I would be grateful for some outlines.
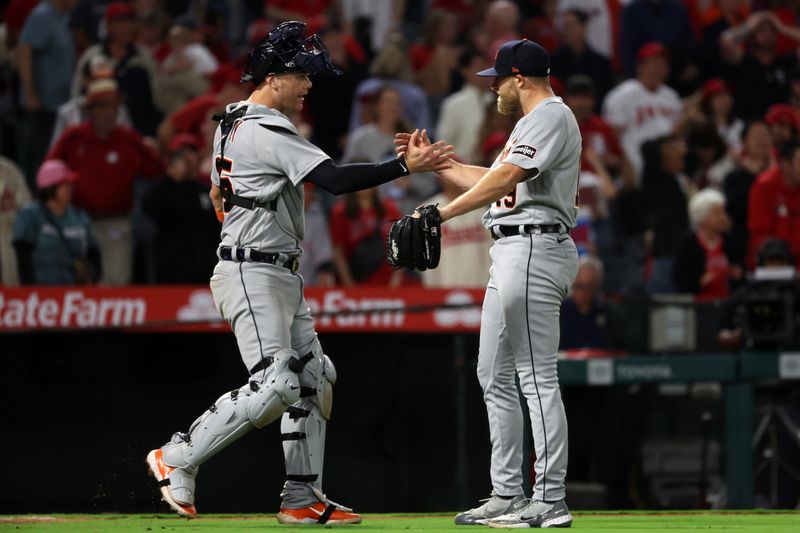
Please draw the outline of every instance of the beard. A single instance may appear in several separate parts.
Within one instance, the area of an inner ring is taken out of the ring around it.
[[[514,115],[520,108],[520,101],[518,93],[511,91],[509,91],[502,95],[498,94],[497,103],[497,108],[500,113],[504,115]]]

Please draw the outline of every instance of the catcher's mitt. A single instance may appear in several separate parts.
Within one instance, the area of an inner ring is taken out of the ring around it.
[[[408,214],[393,224],[387,237],[387,262],[396,269],[405,267],[422,271],[437,268],[440,257],[441,221],[437,205],[425,205],[414,210],[419,214],[418,219]]]

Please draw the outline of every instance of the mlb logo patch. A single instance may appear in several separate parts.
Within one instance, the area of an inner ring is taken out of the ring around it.
[[[537,152],[537,148],[527,145],[518,145],[513,149],[511,153],[516,154],[522,155],[527,157],[533,159]]]

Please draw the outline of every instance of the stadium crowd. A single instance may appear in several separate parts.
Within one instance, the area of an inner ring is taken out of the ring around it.
[[[247,50],[281,20],[299,19],[322,36],[342,77],[316,77],[303,112],[291,118],[311,141],[342,162],[377,162],[393,157],[393,133],[420,128],[455,145],[459,160],[488,166],[501,153],[516,118],[499,114],[487,80],[474,75],[492,63],[496,50],[506,40],[525,37],[540,43],[552,53],[552,86],[574,111],[583,137],[579,223],[571,232],[585,260],[564,314],[578,321],[592,313],[594,293],[620,297],[633,291],[694,293],[699,299],[726,299],[756,265],[758,248],[771,237],[785,240],[794,258],[800,259],[800,35],[798,2],[777,0],[253,0],[242,2],[219,0],[13,0],[5,2],[0,72],[0,276],[1,284],[142,283],[206,283],[216,259],[218,223],[207,195],[215,112],[249,93],[239,80]],[[415,175],[338,200],[306,186],[307,230],[301,269],[308,285],[483,286],[488,276],[490,239],[477,212],[445,224],[440,268],[421,274],[391,270],[382,259],[387,224],[421,203],[452,199],[459,191],[432,175]]]

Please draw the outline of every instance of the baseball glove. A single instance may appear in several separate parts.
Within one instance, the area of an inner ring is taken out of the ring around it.
[[[421,271],[436,268],[439,264],[441,244],[441,220],[437,205],[426,205],[415,209],[419,215],[418,219],[408,214],[393,224],[387,237],[387,262],[396,269],[404,267]]]

